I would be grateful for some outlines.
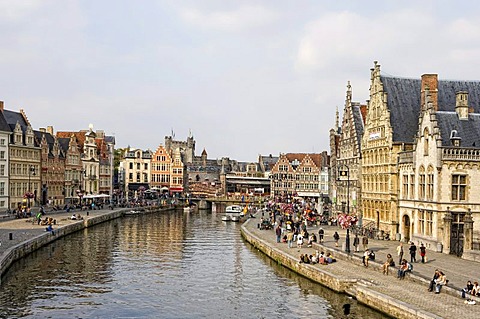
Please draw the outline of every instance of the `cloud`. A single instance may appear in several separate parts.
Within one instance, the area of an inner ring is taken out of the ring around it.
[[[225,11],[215,11],[205,12],[195,8],[185,8],[181,10],[180,15],[185,22],[193,26],[209,30],[224,31],[232,31],[236,32],[260,27],[271,23],[277,20],[279,17],[278,13],[265,7],[256,5],[258,6],[242,6],[233,10]]]

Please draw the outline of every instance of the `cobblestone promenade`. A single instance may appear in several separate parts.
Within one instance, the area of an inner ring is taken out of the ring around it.
[[[444,292],[437,294],[428,291],[428,284],[407,278],[406,280],[400,280],[396,278],[396,270],[391,271],[389,276],[384,275],[375,267],[365,268],[359,259],[355,258],[351,260],[339,260],[335,263],[328,265],[314,265],[314,266],[347,279],[361,279],[362,285],[374,291],[378,292],[405,303],[413,309],[421,309],[426,312],[433,314],[441,318],[478,318],[479,305],[469,305],[464,303],[464,299]],[[448,287],[457,288],[463,287],[467,280],[479,280],[479,263],[467,261],[450,255],[427,251],[428,260],[427,264],[414,263],[414,275],[430,280],[436,268],[442,270],[450,281]],[[261,230],[257,228],[257,219],[252,219],[245,227],[252,233],[276,248],[297,259],[301,253],[314,254],[315,248],[293,248],[289,249],[285,243],[276,243],[276,237],[273,230]],[[341,246],[345,239],[346,231],[334,226],[322,226],[325,231],[325,249],[338,249],[334,255],[338,260],[341,250]],[[386,258],[386,254],[390,253],[396,258],[396,248],[399,242],[395,241],[374,240],[370,239],[369,246],[376,254],[376,261],[381,264]],[[340,233],[339,249],[335,247],[333,237],[334,230]],[[307,231],[318,233],[319,227],[311,227]],[[404,245],[405,253],[404,258],[408,258],[408,247]],[[361,258],[361,252],[353,254]]]

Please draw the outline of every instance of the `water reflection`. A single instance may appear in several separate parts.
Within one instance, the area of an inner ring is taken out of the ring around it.
[[[14,265],[7,275],[0,290],[0,316],[7,318],[27,317],[76,318],[260,318],[340,317],[343,303],[350,303],[356,318],[385,318],[367,308],[356,305],[354,301],[311,282],[278,265],[243,241],[239,233],[239,224],[221,222],[221,215],[204,212],[193,214],[175,212],[162,214],[142,215],[115,220],[75,234],[45,247]]]

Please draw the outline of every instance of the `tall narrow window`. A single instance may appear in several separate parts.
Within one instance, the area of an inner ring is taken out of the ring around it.
[[[429,167],[428,171],[427,180],[427,200],[433,200],[434,188],[434,179],[433,168]]]
[[[452,200],[465,200],[466,198],[466,175],[452,175],[452,188],[451,186],[452,192]]]
[[[426,181],[425,172],[423,167],[420,168],[419,179],[419,199],[425,199]]]
[[[416,175],[412,174],[410,176],[410,187],[409,191],[410,191],[409,195],[410,199],[415,199],[415,176]]]
[[[429,152],[429,135],[428,128],[425,128],[424,131],[423,135],[424,149],[424,156],[428,156]]]
[[[403,182],[403,196],[401,196],[405,199],[409,198],[408,197],[408,174],[407,176],[406,174],[402,176]]]

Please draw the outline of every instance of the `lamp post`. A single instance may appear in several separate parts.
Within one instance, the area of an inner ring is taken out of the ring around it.
[[[31,175],[35,176],[35,167],[34,165],[30,165],[28,171],[28,192],[27,196],[28,200],[28,206],[30,209],[30,198],[32,193],[31,190]]]
[[[347,179],[347,215],[349,216],[350,211],[349,194],[349,167],[345,164],[341,164],[338,169],[339,177],[346,177]],[[346,240],[346,244],[345,251],[350,254],[350,237],[349,226],[347,227]]]

